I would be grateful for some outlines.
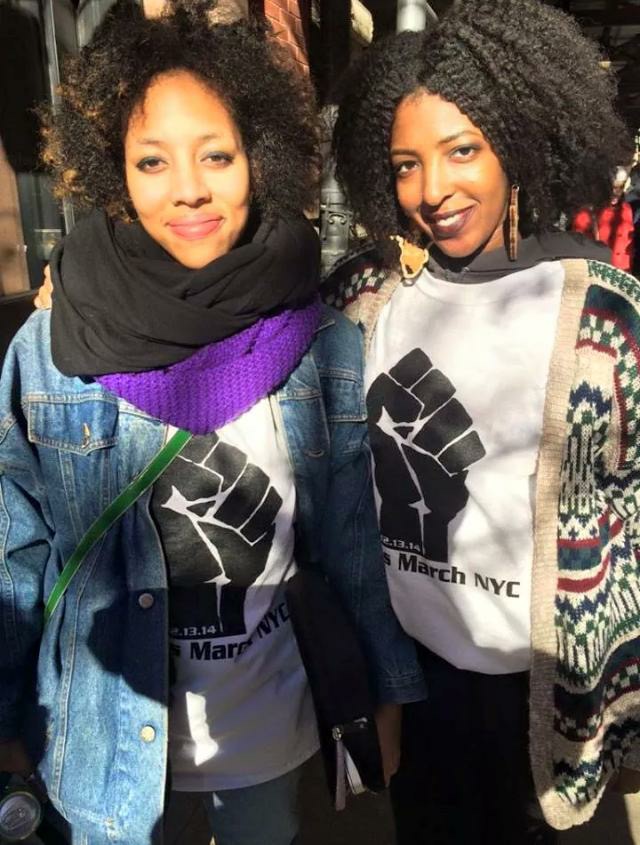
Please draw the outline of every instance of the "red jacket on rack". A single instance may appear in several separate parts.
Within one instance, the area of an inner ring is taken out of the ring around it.
[[[608,245],[612,253],[612,264],[620,269],[629,272],[631,267],[633,254],[633,215],[631,205],[624,201],[610,204],[597,212],[587,209],[582,209],[575,217],[572,226],[573,231],[579,232]]]

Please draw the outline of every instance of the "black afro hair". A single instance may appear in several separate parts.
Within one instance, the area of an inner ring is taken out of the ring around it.
[[[214,24],[209,16],[214,3],[201,0],[173,0],[164,15],[148,20],[135,0],[117,0],[85,49],[67,61],[56,110],[43,109],[44,159],[53,172],[58,196],[68,196],[82,207],[104,209],[112,216],[127,219],[132,213],[125,183],[123,141],[131,113],[141,103],[152,80],[162,73],[181,68],[202,79],[226,103],[240,130],[251,168],[253,196],[260,213],[265,216],[297,214],[314,204],[319,167],[318,136],[314,98],[311,86],[288,53],[258,20]]]
[[[613,73],[602,66],[598,47],[583,36],[573,18],[537,0],[458,0],[434,29],[423,33],[407,32],[378,43],[368,50],[346,80],[334,137],[338,177],[344,186],[356,215],[371,237],[386,244],[392,234],[411,235],[395,198],[395,181],[388,153],[395,110],[404,97],[423,89],[455,104],[486,135],[511,183],[520,185],[522,234],[549,230],[583,206],[601,207],[610,199],[612,171],[629,156],[628,132],[615,110],[616,88]]]

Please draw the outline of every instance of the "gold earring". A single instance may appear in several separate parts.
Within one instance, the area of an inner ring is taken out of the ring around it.
[[[511,190],[508,212],[508,253],[510,261],[516,262],[518,253],[519,223],[519,185],[512,185]]]
[[[404,238],[396,235],[391,237],[399,245],[400,253],[399,260],[403,279],[408,280],[413,280],[420,274],[430,258],[428,249],[420,247]]]

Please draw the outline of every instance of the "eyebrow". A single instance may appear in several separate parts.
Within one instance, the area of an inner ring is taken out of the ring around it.
[[[458,132],[448,136],[439,141],[439,145],[445,145],[454,141],[465,135],[475,135],[479,137],[483,137],[481,133],[475,130],[471,129],[465,129]]]
[[[198,137],[197,140],[200,144],[212,140],[220,139],[222,136],[217,133],[209,133]],[[161,146],[163,142],[160,140],[149,138],[140,138],[135,140],[137,144],[144,145],[159,145]]]
[[[438,142],[438,146],[444,146],[456,140],[465,135],[474,135],[481,138],[483,137],[481,133],[472,129],[465,129],[452,134],[442,139]],[[415,154],[415,150],[395,148],[391,150],[391,155],[399,155],[403,154],[408,155]]]

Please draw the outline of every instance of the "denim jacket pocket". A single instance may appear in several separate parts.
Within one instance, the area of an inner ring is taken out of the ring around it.
[[[362,381],[357,374],[349,371],[324,368],[320,370],[320,378],[323,389],[324,404],[327,417],[330,422],[338,422],[361,423],[367,420],[367,416]]]
[[[50,447],[79,455],[86,455],[98,449],[114,446],[117,441],[118,402],[109,397],[100,395],[68,396],[31,396],[27,398],[28,440],[37,445]]]
[[[50,500],[57,532],[68,554],[87,529],[114,496],[114,448],[118,441],[118,406],[116,398],[97,392],[81,394],[32,394],[26,397],[25,406],[28,440],[37,447],[47,490],[59,490],[61,495]]]

